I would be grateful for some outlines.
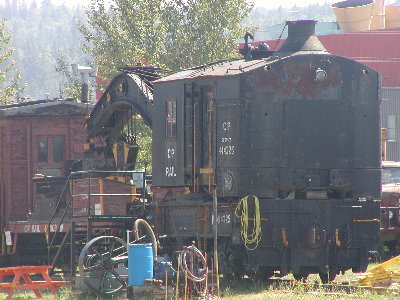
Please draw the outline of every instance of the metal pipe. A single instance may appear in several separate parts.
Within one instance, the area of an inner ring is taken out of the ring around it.
[[[142,196],[142,194],[136,194],[138,193],[130,194],[107,194],[101,193],[103,194],[90,194],[92,196],[129,196],[127,197],[136,196]],[[76,194],[72,195],[72,197],[76,197],[89,196],[89,194],[88,194]]]
[[[217,294],[218,298],[220,298],[219,274],[218,267],[218,233],[217,216],[218,212],[217,205],[217,194],[216,187],[214,184],[213,195],[213,202],[214,222],[213,226],[214,230],[214,254],[215,272],[216,276]]]
[[[143,214],[145,217],[146,204],[145,200],[146,190],[145,182],[146,172],[146,167],[147,167],[145,163],[145,170],[142,175],[143,176],[142,181],[142,191],[143,197],[142,195],[143,203]]]
[[[89,179],[88,194],[88,215],[90,215],[91,211],[90,207],[91,203],[91,173],[89,173]]]

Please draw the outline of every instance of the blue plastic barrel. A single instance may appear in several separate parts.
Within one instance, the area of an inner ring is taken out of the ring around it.
[[[144,282],[145,279],[153,279],[153,253],[152,244],[131,244],[128,248],[128,286],[141,286],[145,285]]]

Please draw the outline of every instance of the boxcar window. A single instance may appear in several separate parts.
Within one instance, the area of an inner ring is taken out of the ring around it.
[[[53,140],[53,160],[58,163],[63,161],[63,138],[61,137],[55,137]]]
[[[166,138],[169,139],[175,139],[176,137],[176,101],[175,99],[173,100],[167,100],[166,107]]]
[[[48,160],[48,142],[46,137],[41,137],[39,138],[38,139],[38,162],[47,162]]]

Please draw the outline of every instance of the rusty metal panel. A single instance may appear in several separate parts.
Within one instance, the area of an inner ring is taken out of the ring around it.
[[[380,190],[379,185],[379,102],[377,88],[379,81],[377,73],[355,62],[340,57],[319,55],[298,55],[268,64],[268,69],[264,68],[254,71],[256,75],[255,85],[248,84],[254,80],[250,74],[245,74],[243,97],[247,100],[243,132],[243,141],[239,150],[241,155],[240,188],[240,195],[251,193],[266,197],[279,197],[279,191],[301,187],[327,188],[335,186],[331,172],[335,169],[344,169],[342,181],[349,181],[353,193],[359,195],[379,197]],[[326,71],[327,79],[322,82],[316,82],[313,78],[313,73],[319,66]]]

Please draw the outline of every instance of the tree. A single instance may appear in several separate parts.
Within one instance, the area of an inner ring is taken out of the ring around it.
[[[18,87],[20,76],[19,70],[16,67],[16,62],[11,59],[13,52],[13,48],[10,46],[12,37],[11,34],[8,33],[5,20],[0,20],[0,106],[8,103],[16,94],[24,89]]]
[[[145,64],[172,70],[177,70],[218,60],[235,57],[237,53],[237,41],[249,29],[239,24],[250,12],[253,6],[244,0],[113,0],[112,6],[106,6],[106,0],[92,0],[87,12],[87,23],[80,22],[79,27],[85,38],[83,45],[84,50],[93,55],[99,68],[101,79],[110,80],[115,74],[118,68],[125,65],[140,62]]]
[[[101,80],[109,81],[116,73],[119,67],[139,62],[144,64],[175,71],[180,69],[208,63],[237,56],[237,42],[249,29],[241,25],[242,20],[247,17],[251,10],[253,5],[244,0],[113,0],[110,7],[105,5],[110,1],[100,0],[92,0],[87,12],[87,23],[80,22],[79,27],[85,38],[83,49],[94,56]],[[151,131],[143,125],[137,130],[137,140],[141,149],[137,161],[137,167],[144,167],[145,163],[151,169]]]
[[[68,65],[66,56],[60,51],[56,63],[56,71],[64,75],[66,81],[64,84],[64,90],[61,89],[61,83],[60,85],[60,89],[59,93],[61,98],[64,93],[67,97],[76,99],[74,101],[81,101],[81,82],[78,76],[74,75],[72,71],[72,67],[70,63]],[[95,82],[93,79],[93,82],[88,84],[88,102],[95,102],[95,97],[94,93],[95,87]]]

